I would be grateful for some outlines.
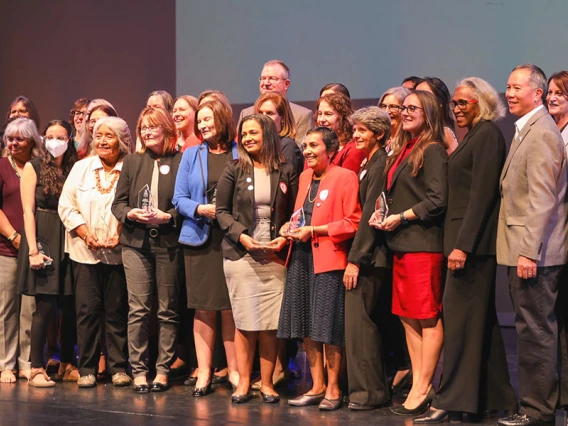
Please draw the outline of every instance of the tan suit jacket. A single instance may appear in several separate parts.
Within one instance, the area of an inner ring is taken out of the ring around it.
[[[566,197],[567,176],[565,147],[557,125],[544,108],[535,113],[520,131],[513,141],[500,177],[500,188],[501,198],[497,238],[497,260],[500,265],[516,266],[520,255],[536,261],[538,267],[562,265],[567,261],[568,209]]]
[[[313,117],[313,112],[307,108],[291,102],[289,102],[296,125],[297,129],[297,133],[295,139],[296,143],[300,146],[306,133],[314,126]],[[245,108],[241,112],[239,118],[239,123],[246,116],[254,113],[254,106]]]

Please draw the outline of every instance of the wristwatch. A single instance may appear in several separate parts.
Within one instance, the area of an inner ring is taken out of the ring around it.
[[[401,225],[404,226],[408,225],[409,224],[409,220],[408,219],[404,217],[404,213],[403,212],[398,216],[400,217]]]

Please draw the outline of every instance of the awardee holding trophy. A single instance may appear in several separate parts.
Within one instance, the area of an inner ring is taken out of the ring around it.
[[[174,208],[172,202],[175,181],[182,154],[176,151],[176,134],[174,122],[164,109],[148,107],[142,111],[137,124],[137,135],[143,146],[137,153],[128,155],[124,158],[122,170],[117,186],[112,212],[122,224],[120,240],[127,283],[129,308],[128,323],[128,346],[134,380],[133,389],[135,393],[162,392],[168,389],[167,375],[174,355],[176,335],[179,320],[177,312],[179,277],[181,259],[178,240],[179,230],[179,215]],[[153,383],[149,386],[146,376],[149,369],[145,362],[145,356],[148,345],[148,328],[152,295],[155,291],[158,297],[159,353],[156,365],[156,376]]]

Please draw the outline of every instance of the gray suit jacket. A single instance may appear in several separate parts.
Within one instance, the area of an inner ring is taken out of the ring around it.
[[[520,131],[518,137],[514,138],[500,177],[501,200],[497,236],[497,260],[500,265],[516,266],[520,255],[536,261],[538,267],[561,265],[567,262],[568,208],[566,197],[567,176],[565,147],[559,131],[554,121],[545,109],[540,109]]]
[[[309,130],[314,126],[313,117],[313,112],[306,108],[291,102],[289,102],[296,125],[297,129],[297,133],[295,139],[298,146],[302,143],[304,137]],[[242,110],[239,117],[239,124],[245,116],[250,115],[254,113],[254,106],[251,106]]]

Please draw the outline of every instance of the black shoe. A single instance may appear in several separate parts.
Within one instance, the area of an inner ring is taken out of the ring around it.
[[[413,419],[413,423],[418,424],[426,424],[441,423],[449,413],[445,410],[439,409],[429,409],[423,416],[419,417]]]
[[[395,385],[391,386],[391,393],[393,396],[397,396],[402,398],[406,398],[412,386],[413,378],[412,370],[409,370],[403,378]]]
[[[192,391],[192,396],[195,397],[202,397],[207,395],[211,393],[211,387],[212,381],[211,381],[205,386],[207,387],[195,388]]]
[[[353,402],[349,402],[347,407],[351,410],[358,411],[369,411],[381,408],[386,406],[389,404],[372,404],[370,405],[357,403]]]
[[[408,409],[402,405],[391,408],[391,413],[402,416],[421,415],[427,411],[435,395],[435,391],[433,387],[431,387],[423,401],[419,405],[413,409]]]
[[[181,366],[176,368],[171,368],[169,372],[168,373],[168,380],[175,380],[187,377],[189,373],[189,368],[187,364],[185,364]]]
[[[148,384],[146,383],[138,385],[133,384],[132,388],[135,393],[142,394],[147,394],[150,392],[150,388]]]
[[[340,395],[338,399],[332,399],[324,398],[320,403],[318,407],[320,411],[333,411],[337,410],[342,407],[343,400],[343,396],[341,392],[340,391]]]
[[[280,402],[280,396],[276,394],[277,395],[266,394],[261,391],[260,392],[261,396],[264,402],[267,403],[271,403],[275,404]]]
[[[189,377],[182,383],[186,386],[195,386],[195,385],[197,381],[197,377],[195,376],[193,377],[191,376]]]
[[[164,384],[159,382],[153,382],[150,386],[150,391],[153,392],[163,392],[167,390],[168,390],[169,387],[168,384]]]
[[[228,374],[221,376],[216,375],[214,374],[212,378],[212,383],[215,384],[219,384],[226,383],[228,380]]]
[[[245,394],[238,394],[232,395],[231,399],[232,403],[240,404],[249,402],[252,398],[252,395],[249,393]]]
[[[507,426],[554,426],[554,420],[549,421],[541,420],[528,416],[524,414],[516,414],[509,417],[500,418],[497,423],[498,425]]]

